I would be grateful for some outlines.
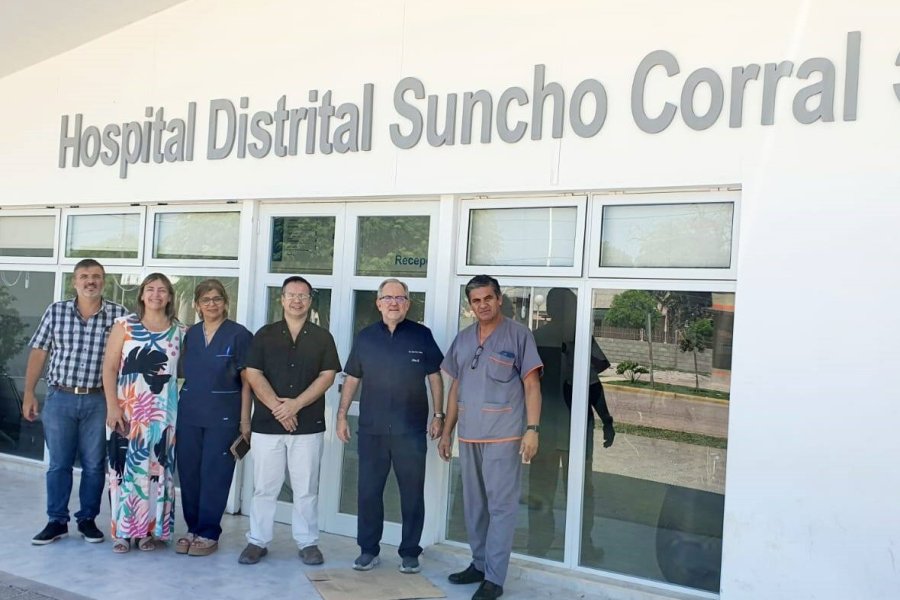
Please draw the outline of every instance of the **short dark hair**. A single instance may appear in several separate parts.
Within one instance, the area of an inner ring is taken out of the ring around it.
[[[502,295],[498,281],[493,277],[486,275],[475,275],[465,286],[466,299],[469,300],[470,292],[475,289],[489,286],[492,287],[498,299],[502,298]]]
[[[214,278],[210,278],[202,281],[196,285],[194,292],[194,303],[198,305],[202,296],[211,291],[217,292],[224,299],[224,314],[227,319],[228,315],[228,310],[229,298],[226,289],[220,280]],[[198,311],[198,317],[202,316]]]
[[[283,295],[288,284],[293,283],[300,283],[304,284],[308,287],[310,295],[313,295],[314,289],[307,279],[301,276],[297,275],[293,275],[286,278],[283,282],[281,290]]]
[[[94,259],[90,258],[85,258],[76,263],[73,270],[73,273],[81,269],[86,269],[90,268],[99,267],[103,271],[105,276],[105,269],[101,263]]]

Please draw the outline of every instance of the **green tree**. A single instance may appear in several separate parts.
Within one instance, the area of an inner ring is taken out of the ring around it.
[[[702,318],[694,321],[687,325],[682,332],[682,337],[679,343],[679,349],[683,352],[693,352],[695,375],[695,388],[699,390],[699,377],[697,357],[697,353],[704,351],[712,345],[714,330],[713,320],[710,318]]]
[[[15,299],[4,286],[0,286],[0,373],[5,373],[7,361],[17,355],[25,345],[28,337],[22,335],[26,327],[25,323],[20,319],[18,311],[12,306]]]
[[[662,316],[658,306],[658,301],[650,292],[642,290],[628,290],[616,295],[613,299],[604,317],[605,323],[611,326],[638,329],[646,328],[647,316],[649,313],[652,325],[657,324]]]

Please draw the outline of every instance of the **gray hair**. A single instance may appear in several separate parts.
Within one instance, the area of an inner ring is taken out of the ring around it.
[[[409,292],[408,287],[406,283],[396,278],[388,278],[381,282],[381,284],[379,285],[377,294],[379,298],[382,296],[382,293],[385,286],[392,283],[401,285],[404,290],[404,294],[408,296]]]

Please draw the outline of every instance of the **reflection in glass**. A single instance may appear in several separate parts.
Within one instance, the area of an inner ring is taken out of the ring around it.
[[[0,216],[0,256],[47,257],[53,257],[55,242],[55,229],[56,217],[51,215],[44,216]]]
[[[272,221],[272,240],[270,252],[270,273],[331,274],[333,269],[333,258],[335,239],[335,217],[274,217]]]
[[[532,463],[523,467],[522,492],[513,546],[513,552],[559,561],[564,559],[571,411],[573,404],[573,388],[572,371],[574,363],[575,318],[577,308],[576,290],[565,288],[507,286],[501,288],[503,302],[501,309],[504,315],[525,325],[534,332],[539,354],[544,365],[544,373],[541,379],[542,405],[540,448]],[[454,446],[451,474],[447,538],[466,542],[458,452]],[[465,298],[463,287],[459,326],[460,330],[475,321]],[[609,423],[612,432],[612,420],[602,401],[602,393],[593,406]],[[573,406],[585,406],[584,402],[576,398]],[[589,418],[592,428],[593,418],[592,413]]]
[[[601,267],[684,268],[729,268],[731,263],[733,203],[699,203],[695,204],[675,204],[603,206],[600,263]]]
[[[119,214],[73,215],[68,217],[65,256],[72,258],[94,258],[101,261],[105,258],[137,258],[140,238],[140,215],[136,213]]]
[[[153,257],[159,259],[191,259],[236,260],[238,256],[240,212],[160,213],[155,215],[154,232]]]
[[[137,293],[144,276],[137,274],[107,273],[105,279],[103,291],[103,297],[107,300],[121,304],[131,311],[135,311],[137,300]],[[198,321],[197,314],[193,306],[193,295],[196,285],[209,277],[199,276],[173,275],[166,273],[175,288],[175,298],[176,316],[184,325],[192,325]],[[229,314],[232,320],[237,313],[238,277],[217,277],[222,283],[229,295]],[[71,298],[75,296],[74,289],[72,285],[73,273],[66,273],[63,280],[64,298]]]
[[[402,277],[426,277],[429,241],[430,216],[368,216],[358,218],[358,239],[356,263],[356,274],[361,276]]]
[[[309,321],[326,329],[330,329],[330,319],[331,289],[315,289],[313,292],[312,302],[309,313]],[[267,288],[268,294],[267,323],[279,321],[283,319],[283,310],[281,302],[281,287],[271,286]]]
[[[354,515],[358,515],[358,440],[356,435],[358,428],[358,416],[349,415],[348,420],[351,435],[351,439],[347,444],[343,444],[342,453],[341,487],[339,512]],[[384,492],[384,516],[386,522],[402,523],[399,489],[397,485],[396,478],[393,474],[388,474]]]
[[[0,452],[42,460],[44,444],[43,428],[40,419],[30,422],[22,418],[22,399],[26,366],[30,349],[27,344],[45,310],[53,300],[55,273],[0,270]],[[42,376],[36,388],[36,396],[41,407],[46,394],[46,381]]]
[[[382,320],[382,316],[376,307],[377,291],[373,290],[354,290],[353,335],[354,339],[361,330],[372,323]],[[424,315],[426,294],[422,292],[409,292],[409,308],[406,319],[424,324]]]
[[[466,261],[468,265],[565,267],[574,265],[577,218],[577,207],[563,207],[512,208],[494,209],[475,209],[470,212],[469,243]]]
[[[735,294],[723,293],[631,290],[597,290],[592,294],[591,341],[601,348],[613,366],[601,376],[609,409],[616,418],[617,444],[602,453],[596,443],[586,448],[581,555],[581,565],[717,592],[719,588],[730,380],[730,348]]]

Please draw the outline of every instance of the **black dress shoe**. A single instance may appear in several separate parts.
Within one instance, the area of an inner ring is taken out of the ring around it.
[[[483,581],[478,589],[473,596],[471,600],[493,600],[503,595],[503,587],[487,580]]]
[[[450,574],[448,577],[449,582],[453,584],[467,584],[484,581],[484,573],[476,568],[474,564],[470,564],[464,571]]]

